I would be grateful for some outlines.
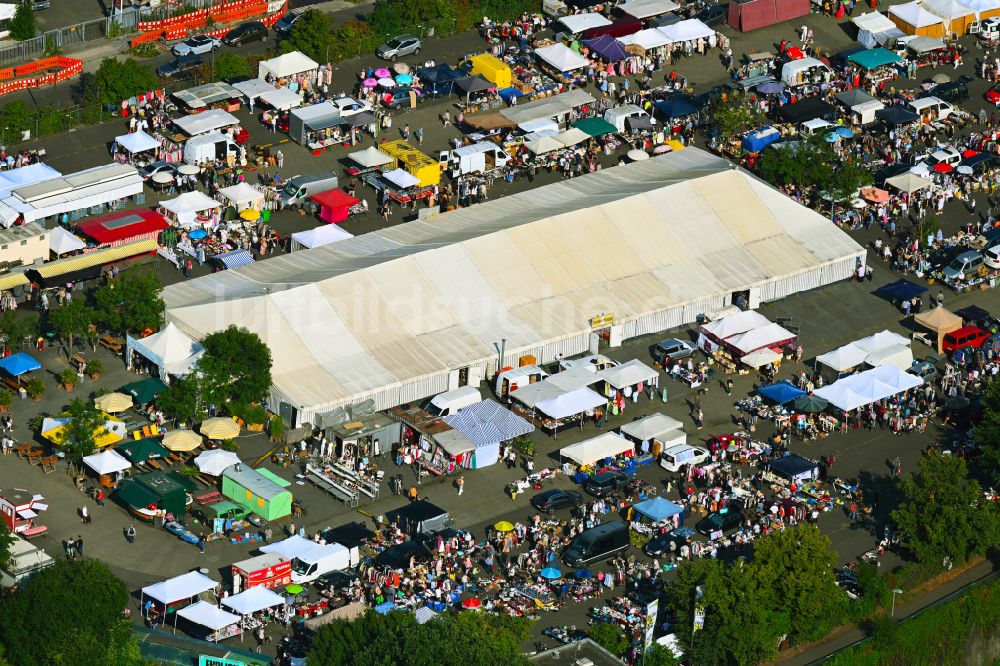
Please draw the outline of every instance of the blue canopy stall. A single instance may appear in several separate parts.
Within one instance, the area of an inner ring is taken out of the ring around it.
[[[742,139],[742,147],[747,151],[751,153],[758,153],[768,146],[780,140],[782,136],[780,132],[774,128],[769,126],[765,126],[760,129],[750,133]]]
[[[882,286],[874,291],[875,295],[895,301],[900,301],[909,300],[927,291],[927,288],[904,279],[900,279],[896,281]]]
[[[468,466],[474,469],[494,464],[499,460],[500,443],[534,431],[534,425],[492,400],[485,400],[463,408],[459,413],[444,417],[446,423],[467,437],[476,446]]]
[[[593,39],[584,39],[583,43],[586,47],[606,61],[613,62],[617,62],[626,59],[629,55],[625,50],[623,45],[613,36],[606,34]]]
[[[465,78],[467,74],[446,64],[439,64],[432,67],[421,67],[416,69],[416,75],[424,86],[424,91],[431,97],[448,96],[452,91],[453,82],[458,79]]]
[[[659,522],[667,520],[679,514],[679,519],[682,523],[684,519],[684,511],[683,507],[668,500],[662,497],[654,497],[634,505],[633,507],[636,512],[648,518],[654,522]]]
[[[780,405],[783,405],[801,396],[807,395],[806,392],[794,386],[787,381],[783,381],[770,385],[761,387],[756,393]]]
[[[217,261],[226,269],[232,269],[237,268],[255,263],[252,255],[246,249],[238,249],[215,255],[212,259]]]

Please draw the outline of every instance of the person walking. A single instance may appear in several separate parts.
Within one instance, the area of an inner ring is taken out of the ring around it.
[[[136,535],[135,525],[133,524],[126,529],[125,534],[127,540],[129,544],[134,544]]]
[[[84,542],[82,536],[78,536],[75,541],[75,549],[78,556],[82,558],[84,554]]]
[[[460,476],[456,481],[457,493],[460,497],[462,495],[464,488],[464,476]]]
[[[203,532],[199,534],[198,541],[198,547],[200,554],[205,554],[206,540],[206,536]]]
[[[695,422],[698,430],[702,430],[704,417],[702,410],[699,407],[695,416]]]
[[[80,512],[81,522],[84,524],[89,524],[90,520],[89,511],[85,505],[81,507]]]

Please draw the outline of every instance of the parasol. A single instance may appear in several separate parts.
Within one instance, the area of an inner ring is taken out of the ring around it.
[[[133,406],[133,399],[131,395],[116,392],[112,392],[99,397],[94,402],[97,409],[110,413],[117,413],[127,410]]]
[[[542,569],[540,573],[541,577],[552,580],[560,578],[562,575],[561,571],[557,568],[553,567],[547,567]]]
[[[375,70],[373,74],[375,78],[382,78],[389,77],[391,74],[389,68],[382,67]]]
[[[375,88],[378,84],[377,79],[373,78],[366,78],[363,82],[363,87],[368,88]]]
[[[812,395],[805,395],[795,398],[792,402],[792,406],[798,411],[805,413],[815,413],[823,411],[829,404],[827,400],[818,396]]]
[[[950,82],[950,77],[946,74],[942,73],[938,73],[931,76],[931,81],[937,84],[941,84]]]
[[[470,610],[479,608],[482,604],[481,600],[477,598],[469,598],[462,601],[462,607]]]
[[[972,168],[966,165],[961,165],[957,167],[957,172],[964,175],[972,175],[974,172]]]
[[[245,209],[240,213],[240,217],[244,220],[249,221],[256,221],[261,217],[260,212],[254,209]]]
[[[890,194],[885,190],[874,187],[861,188],[861,196],[869,201],[876,203],[882,203],[887,202],[890,198]]]
[[[187,430],[175,430],[167,433],[162,440],[162,444],[169,450],[177,452],[184,452],[193,450],[202,444],[202,437],[193,431]]]
[[[511,522],[507,521],[499,521],[494,525],[494,529],[499,532],[509,532],[514,530],[514,526]]]
[[[297,584],[290,584],[285,587],[285,591],[292,595],[296,595],[301,593],[305,590],[301,585]]]
[[[638,149],[633,149],[628,151],[627,156],[630,160],[635,161],[639,161],[649,159],[649,155],[644,150]]]
[[[207,237],[207,232],[202,229],[196,229],[188,233],[189,238],[193,240],[197,240]]]
[[[152,176],[152,182],[159,184],[168,184],[174,180],[174,175],[171,173],[163,171],[157,173]]]
[[[772,81],[757,85],[756,91],[762,94],[781,94],[784,90],[784,86],[780,83]]]
[[[398,74],[406,74],[410,73],[410,66],[403,62],[398,62],[393,65],[393,70]]]
[[[395,82],[392,78],[384,77],[378,79],[378,86],[385,88],[391,88],[395,86]]]
[[[594,574],[590,571],[586,569],[580,569],[573,574],[574,577],[578,579],[583,580],[594,578]]]
[[[834,130],[835,133],[844,138],[851,138],[854,136],[854,132],[850,129],[846,127],[838,127]]]
[[[408,74],[398,74],[395,78],[395,82],[400,85],[407,85],[412,83],[414,79],[412,75]]]
[[[184,163],[180,165],[177,169],[178,172],[184,175],[196,175],[200,173],[200,168],[196,165]]]
[[[212,439],[230,439],[239,435],[240,429],[237,423],[232,418],[218,417],[213,417],[202,422],[200,429],[201,434]]]

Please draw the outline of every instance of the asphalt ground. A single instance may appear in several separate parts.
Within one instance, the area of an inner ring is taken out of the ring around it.
[[[255,549],[213,541],[204,555],[161,530],[141,525],[135,545],[127,544],[121,532],[132,522],[123,509],[112,502],[100,510],[78,491],[61,471],[47,475],[12,456],[0,463],[0,488],[23,488],[45,495],[51,507],[43,519],[50,532],[36,540],[54,556],[61,556],[61,539],[83,534],[87,555],[103,560],[134,589],[198,567],[209,567],[225,578],[230,563],[244,558]],[[879,260],[870,259],[877,272],[874,284],[844,283],[790,297],[761,309],[768,317],[791,317],[800,328],[807,358],[884,328],[907,334],[892,306],[870,294],[874,287],[896,278]],[[904,475],[912,471],[921,451],[941,434],[935,426],[924,433],[895,436],[885,432],[852,431],[807,444],[795,441],[791,449],[806,456],[835,455],[837,476],[860,479],[864,489],[881,493],[880,521],[894,502],[894,486],[884,460],[900,456]],[[532,514],[526,493],[513,502],[502,491],[506,483],[524,474],[499,465],[465,474],[466,492],[459,498],[447,479],[424,483],[420,493],[454,513],[458,527],[468,528],[481,538],[487,526],[499,520],[523,520]],[[733,431],[734,408],[719,386],[712,386],[702,401],[707,423],[701,432],[694,430],[689,414],[690,391],[676,382],[664,380],[671,397],[667,404],[643,401],[607,423],[608,430],[652,411],[661,411],[684,421],[692,441],[704,440],[709,434]],[[13,410],[18,441],[37,439],[27,426],[33,416],[58,412],[73,396],[103,387],[114,388],[135,379],[101,349],[98,353],[108,369],[97,384],[88,381],[70,396],[56,387],[53,375],[66,365],[54,350],[39,353],[50,390],[42,402],[19,402]],[[107,162],[106,144],[126,127],[118,121],[30,143],[31,147],[46,147],[49,163],[66,173]],[[364,514],[348,509],[309,486],[291,486],[308,507],[308,515],[298,523],[310,532],[365,518]],[[875,545],[873,536],[852,528],[844,513],[834,511],[824,514],[819,524],[832,540],[841,562],[848,562]],[[424,128],[426,153],[444,146],[454,130],[442,128],[436,119],[449,102],[435,101],[396,115],[394,130],[405,124]],[[286,160],[283,176],[337,168],[349,149],[339,147],[315,157],[295,144],[281,144]],[[675,67],[699,87],[720,81],[725,73],[713,56],[685,60]],[[589,423],[580,431],[562,432],[557,440],[535,432],[539,469],[547,457],[555,464],[559,448],[597,434]],[[450,62],[481,47],[482,40],[469,34],[433,43],[423,55]],[[785,37],[790,38],[798,22],[739,37],[734,52],[757,51]],[[813,16],[808,20],[815,26],[816,42],[833,51],[849,46],[849,38],[831,19]],[[947,307],[957,308],[974,303],[991,311],[1000,308],[996,291],[946,296]],[[575,605],[543,618],[537,625],[538,632],[549,625],[585,624],[586,605]],[[648,348],[658,337],[646,337],[606,352],[620,360],[637,358],[648,361]],[[320,221],[285,211],[271,218],[282,234],[318,225]],[[270,448],[262,435],[250,435],[239,438],[241,457],[252,461]],[[372,214],[342,224],[351,233],[364,233],[385,224]],[[403,504],[403,500],[385,492],[382,499],[360,508],[372,516]],[[946,232],[969,220],[967,211],[950,203],[943,218]],[[354,72],[371,59],[341,63],[339,83],[346,89],[353,81]],[[270,133],[254,120],[247,118],[252,144],[272,141]],[[667,476],[660,468],[649,466],[640,469],[639,478],[659,485]],[[529,187],[525,181],[502,183],[491,192],[492,198]],[[754,389],[751,377],[735,377],[737,398]],[[985,83],[972,83],[973,100],[965,107],[977,111]],[[80,524],[76,511],[86,503],[94,519],[88,527]],[[161,265],[156,268],[167,281],[181,279],[178,273]],[[663,333],[661,337],[692,334],[687,329]],[[387,457],[383,463],[388,474],[398,472]],[[972,70],[973,57],[954,75]],[[554,176],[542,175],[533,186],[549,182]],[[554,487],[571,487],[568,479],[558,479]],[[797,366],[784,365],[782,376],[787,377]],[[402,223],[403,216],[394,212],[390,224]],[[761,440],[770,433],[766,425],[757,431]],[[408,484],[413,478],[408,469],[400,470]],[[889,556],[884,564],[890,568],[898,562]],[[152,192],[146,193],[149,203],[157,200]],[[857,235],[859,242],[869,242],[869,236]],[[277,470],[290,479],[289,470]]]

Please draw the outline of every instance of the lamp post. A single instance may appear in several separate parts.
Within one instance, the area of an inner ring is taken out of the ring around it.
[[[900,589],[895,587],[892,591],[892,599],[891,612],[890,616],[894,618],[894,611],[896,596],[904,592]]]

